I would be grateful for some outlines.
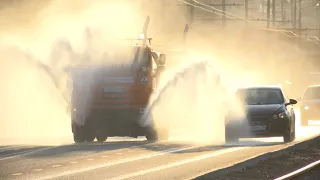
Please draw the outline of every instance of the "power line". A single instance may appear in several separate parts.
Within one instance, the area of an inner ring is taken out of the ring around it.
[[[320,0],[316,0],[318,1],[315,1],[306,5],[307,6],[302,7],[302,9],[303,9],[316,6],[320,3]]]
[[[191,6],[201,9],[210,13],[216,14],[222,16],[238,21],[244,21],[252,25],[256,25],[256,24],[250,21],[240,17],[238,15],[228,12],[218,9],[214,7],[200,2],[196,0],[191,0],[199,5],[198,5],[192,4],[183,0],[176,0],[178,1]],[[279,29],[279,30],[267,28],[255,27],[262,30],[277,32],[280,32],[287,36],[288,37],[292,37],[301,38],[309,40],[314,40],[319,41],[316,43],[320,42],[320,40],[317,36],[311,37],[306,37],[300,36],[296,34],[292,31],[287,30],[283,30]],[[211,10],[204,8],[205,7],[213,9]],[[292,36],[291,36],[286,33],[292,34]],[[234,16],[234,17],[228,16],[230,15]],[[204,6],[204,7],[202,7],[200,6]],[[235,16],[237,18],[234,18]],[[217,13],[220,12],[222,13]],[[216,12],[217,11],[219,12]],[[222,14],[223,13],[225,14]]]

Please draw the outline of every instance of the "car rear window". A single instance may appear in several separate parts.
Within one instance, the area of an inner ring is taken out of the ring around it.
[[[320,99],[320,87],[309,87],[311,88],[307,88],[304,94],[303,99],[307,100],[312,99]]]
[[[264,88],[250,88],[246,89],[239,89],[236,94],[236,96],[237,100],[241,100],[239,101],[248,105],[254,105],[273,104],[280,104],[284,103],[284,98],[281,90],[280,89]]]

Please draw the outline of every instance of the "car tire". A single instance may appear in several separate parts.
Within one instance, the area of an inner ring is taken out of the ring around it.
[[[295,135],[296,131],[295,130],[295,125],[294,127],[291,131],[289,130],[286,131],[283,137],[284,144],[285,143],[289,143],[294,141],[295,139]],[[295,123],[294,121],[293,123]]]
[[[239,138],[235,132],[237,131],[232,131],[231,129],[227,128],[225,130],[225,143],[228,144],[233,143],[237,143],[239,142]]]

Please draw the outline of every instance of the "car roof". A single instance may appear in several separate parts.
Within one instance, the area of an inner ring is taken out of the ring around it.
[[[308,86],[307,88],[320,88],[320,85],[310,85],[312,86]]]
[[[263,89],[261,88],[266,89],[280,89],[281,91],[282,87],[281,85],[249,85],[251,86],[247,86],[238,88],[239,89],[258,89],[260,88]]]

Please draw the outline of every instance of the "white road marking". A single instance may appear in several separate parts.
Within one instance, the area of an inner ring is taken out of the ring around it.
[[[150,154],[146,155],[142,155],[137,157],[123,159],[121,160],[111,162],[107,162],[102,164],[98,164],[93,166],[80,168],[81,169],[75,169],[58,173],[54,174],[54,175],[36,178],[33,179],[42,180],[51,179],[70,175],[88,171],[94,170],[96,169],[109,167],[120,164],[131,162],[144,159],[150,158],[167,154],[172,153],[188,150],[198,148],[202,146],[190,146],[192,147],[177,148],[166,150]]]
[[[72,164],[77,164],[79,162],[73,161],[68,163]]]
[[[63,165],[52,165],[53,168],[61,167]]]
[[[191,158],[175,162],[152,168],[124,175],[119,176],[112,178],[106,179],[109,180],[121,180],[143,175],[157,171],[158,171],[174,167],[198,161],[225,154],[249,148],[250,147],[237,147],[233,148],[230,148],[222,150],[218,150],[218,151],[212,153],[206,154]]]
[[[90,158],[86,160],[90,161],[95,160]]]
[[[24,174],[22,173],[15,173],[10,175],[14,176],[18,176]]]
[[[109,156],[100,156],[103,158],[107,158]]]
[[[31,171],[38,172],[44,170],[42,169],[34,169]]]
[[[9,159],[16,158],[28,155],[39,152],[51,149],[54,149],[59,147],[61,146],[54,146],[56,147],[43,148],[35,150],[26,151],[26,152],[17,153],[13,155],[11,154],[10,156],[2,158],[0,158],[0,161]]]

